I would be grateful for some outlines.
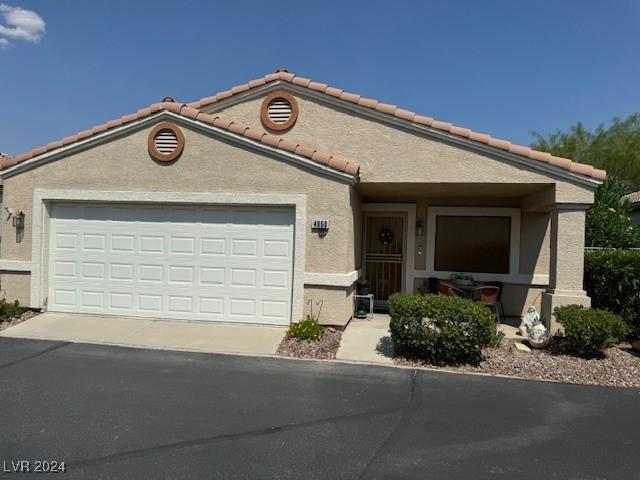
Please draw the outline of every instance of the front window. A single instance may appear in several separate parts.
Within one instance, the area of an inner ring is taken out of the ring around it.
[[[447,277],[455,273],[467,273],[479,280],[510,280],[519,273],[520,225],[520,209],[501,207],[453,207],[435,206],[428,208],[427,215],[426,244],[426,266],[427,274],[440,278]]]
[[[510,263],[511,216],[459,216],[437,215],[436,219],[434,271],[508,274],[510,270]]]

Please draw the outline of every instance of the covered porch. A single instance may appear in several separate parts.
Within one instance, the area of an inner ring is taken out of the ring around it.
[[[554,332],[557,328],[551,313],[555,306],[568,303],[589,304],[589,299],[583,289],[583,262],[585,213],[590,202],[572,201],[553,183],[375,183],[367,182],[356,185],[360,208],[356,258],[360,261],[361,276],[369,281],[376,308],[383,311],[390,295],[397,292],[425,293],[431,291],[434,280],[449,282],[456,276],[470,277],[475,285],[492,284],[500,286],[501,322],[515,327],[530,305],[534,305]]]

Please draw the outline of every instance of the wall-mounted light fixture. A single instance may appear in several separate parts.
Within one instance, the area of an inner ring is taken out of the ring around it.
[[[12,219],[13,225],[13,227],[18,228],[24,228],[24,220],[25,216],[24,212],[20,211],[14,215]]]
[[[13,215],[12,220],[13,227],[16,229],[16,242],[19,243],[21,242],[24,234],[25,216],[25,212],[19,211]]]
[[[424,229],[422,221],[418,221],[416,224],[416,235],[420,237],[423,236],[424,233]]]

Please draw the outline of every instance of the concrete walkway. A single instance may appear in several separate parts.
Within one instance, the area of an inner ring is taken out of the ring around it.
[[[40,339],[159,349],[214,353],[246,354],[253,355],[273,355],[286,332],[286,327],[255,326],[251,325],[166,320],[58,313],[45,313],[0,332],[0,337]]]
[[[352,319],[345,330],[342,337],[341,344],[336,356],[337,359],[344,360],[370,363],[393,364],[392,358],[393,352],[390,335],[388,330],[389,326],[389,316],[386,314],[374,314],[374,318],[370,320],[366,319]]]
[[[392,365],[393,347],[389,331],[388,332],[390,318],[387,314],[376,313],[372,320],[352,319],[344,331],[339,349],[336,356],[337,359],[357,362],[376,363]],[[500,324],[499,329],[504,335],[505,340],[523,342],[527,339],[521,335],[516,327],[505,324]]]

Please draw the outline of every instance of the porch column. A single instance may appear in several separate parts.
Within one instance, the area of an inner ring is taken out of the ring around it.
[[[560,328],[553,315],[553,310],[558,306],[572,304],[590,306],[590,300],[583,288],[585,233],[585,227],[586,211],[590,205],[578,204],[555,204],[551,213],[551,241],[549,285],[542,299],[542,313],[548,326],[553,334]]]

